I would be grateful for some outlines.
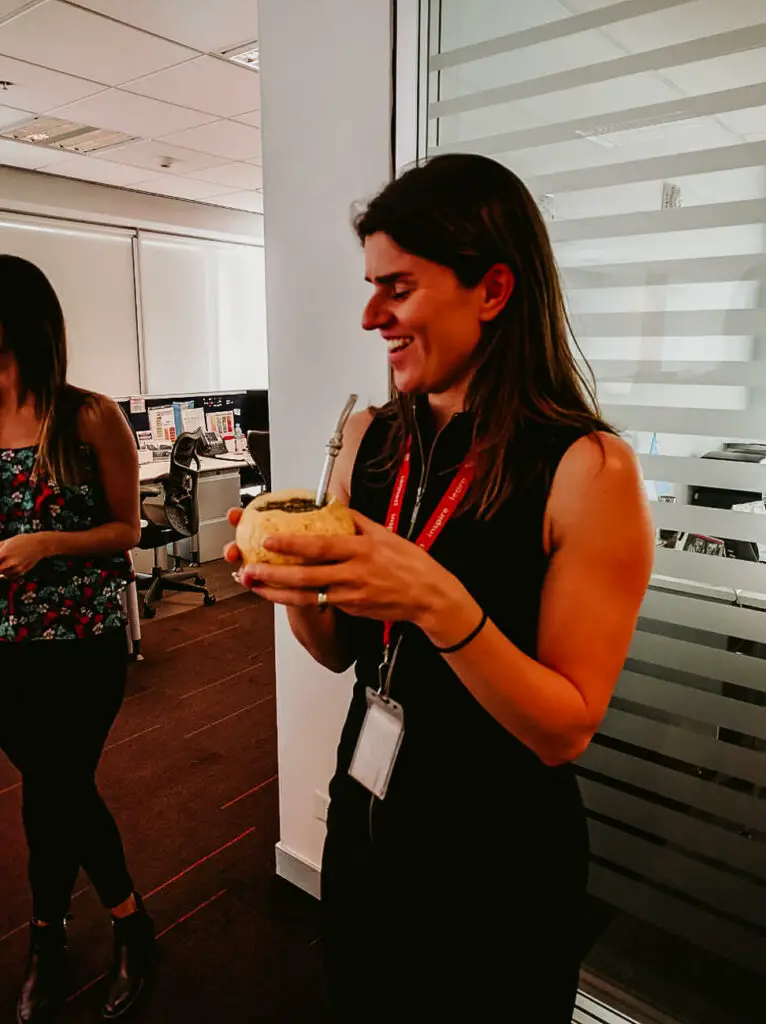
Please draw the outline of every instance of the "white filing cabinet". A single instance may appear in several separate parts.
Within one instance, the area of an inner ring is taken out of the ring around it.
[[[200,516],[200,526],[198,538],[200,563],[208,562],[222,557],[222,551],[225,544],[234,539],[234,532],[227,519],[227,509],[240,506],[240,475],[239,470],[226,469],[219,472],[206,472],[200,475],[198,489],[198,497]],[[185,547],[191,544],[187,541],[182,546],[182,553],[186,555]]]
[[[240,469],[229,467],[211,470],[205,467],[200,474],[198,485],[198,500],[200,516],[200,527],[198,537],[199,562],[204,563],[221,558],[224,545],[234,539],[234,531],[227,521],[227,509],[240,506]],[[132,553],[135,570],[142,572],[151,572],[154,558],[153,552],[134,549]],[[186,559],[191,558],[191,540],[184,540],[179,543],[181,555]],[[160,560],[163,566],[168,565],[164,549]]]

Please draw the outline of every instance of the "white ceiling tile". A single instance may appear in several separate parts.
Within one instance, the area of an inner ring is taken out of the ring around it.
[[[140,183],[138,190],[192,200],[199,200],[219,195],[228,191],[228,186],[222,186],[172,175],[166,175],[146,179]]]
[[[190,58],[193,52],[176,44],[162,40],[56,0],[46,2],[0,26],[0,53],[23,60],[27,60],[66,73],[83,76],[94,81],[112,85],[166,68]]]
[[[261,150],[259,129],[228,120],[219,120],[204,126],[166,135],[163,139],[171,143],[232,160],[248,161],[259,159]]]
[[[206,52],[219,51],[238,44],[256,40],[258,33],[256,0],[219,0],[204,2],[200,0],[77,0],[81,5],[116,19]]]
[[[125,90],[226,118],[259,107],[260,99],[259,75],[251,70],[214,57],[202,56],[197,59],[137,80],[122,86]]]
[[[166,142],[146,140],[127,144],[100,154],[96,158],[142,168],[152,171],[156,174],[177,174],[182,175],[192,171],[221,165],[221,158],[214,156],[178,147]],[[169,157],[172,162],[171,168],[163,168],[160,162]]]
[[[4,106],[0,106],[0,130],[26,120],[33,114],[25,110]]]
[[[0,139],[0,164],[15,167],[33,170],[37,170],[61,161],[66,155],[57,150],[52,150],[42,147],[10,140]]]
[[[239,192],[241,193],[228,194],[217,197],[211,200],[214,204],[250,212],[263,213],[263,194],[259,192]]]
[[[238,115],[233,119],[241,123],[260,128],[261,126],[261,110],[254,110],[244,114]]]
[[[64,159],[59,160],[45,170],[50,173],[78,179],[116,186],[130,186],[147,178],[147,170],[83,156],[64,154]]]
[[[0,19],[6,18],[23,8],[32,6],[35,0],[0,0]],[[36,0],[38,5],[46,0]]]
[[[162,135],[207,123],[211,120],[210,116],[181,107],[114,89],[110,89],[97,95],[56,109],[55,115],[96,127],[111,129],[144,138]]]
[[[7,99],[11,99],[19,107],[40,114],[48,111],[55,106],[73,102],[102,91],[104,86],[42,67],[0,55],[0,78],[13,83],[12,87],[1,94]]]
[[[243,163],[232,163],[221,166],[190,172],[187,177],[227,186],[231,189],[253,190],[262,187],[262,169],[255,165]]]

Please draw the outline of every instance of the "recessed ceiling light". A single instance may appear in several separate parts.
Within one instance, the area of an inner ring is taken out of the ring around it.
[[[227,59],[240,65],[259,71],[260,52],[258,41],[253,41],[224,51],[220,54]]]
[[[88,126],[58,118],[42,116],[24,120],[0,131],[0,137],[43,147],[59,149],[64,151],[84,154],[98,152],[135,140],[135,137],[123,133]]]

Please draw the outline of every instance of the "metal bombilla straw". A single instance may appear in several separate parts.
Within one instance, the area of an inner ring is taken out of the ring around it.
[[[332,472],[335,460],[342,449],[345,426],[359,398],[356,394],[351,394],[340,415],[333,434],[326,447],[326,456],[315,500],[315,506],[320,509],[326,504]]]

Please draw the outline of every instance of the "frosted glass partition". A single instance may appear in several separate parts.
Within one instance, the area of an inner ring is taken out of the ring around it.
[[[429,40],[427,152],[481,152],[503,161],[527,182],[548,221],[580,346],[595,371],[603,410],[639,452],[657,528],[655,575],[617,692],[600,734],[581,762],[582,785],[591,821],[594,945],[587,965],[602,977],[683,1020],[760,1021],[766,970],[766,660],[766,349],[766,7],[761,0],[536,0],[531,4],[489,0],[435,0],[422,6]]]

